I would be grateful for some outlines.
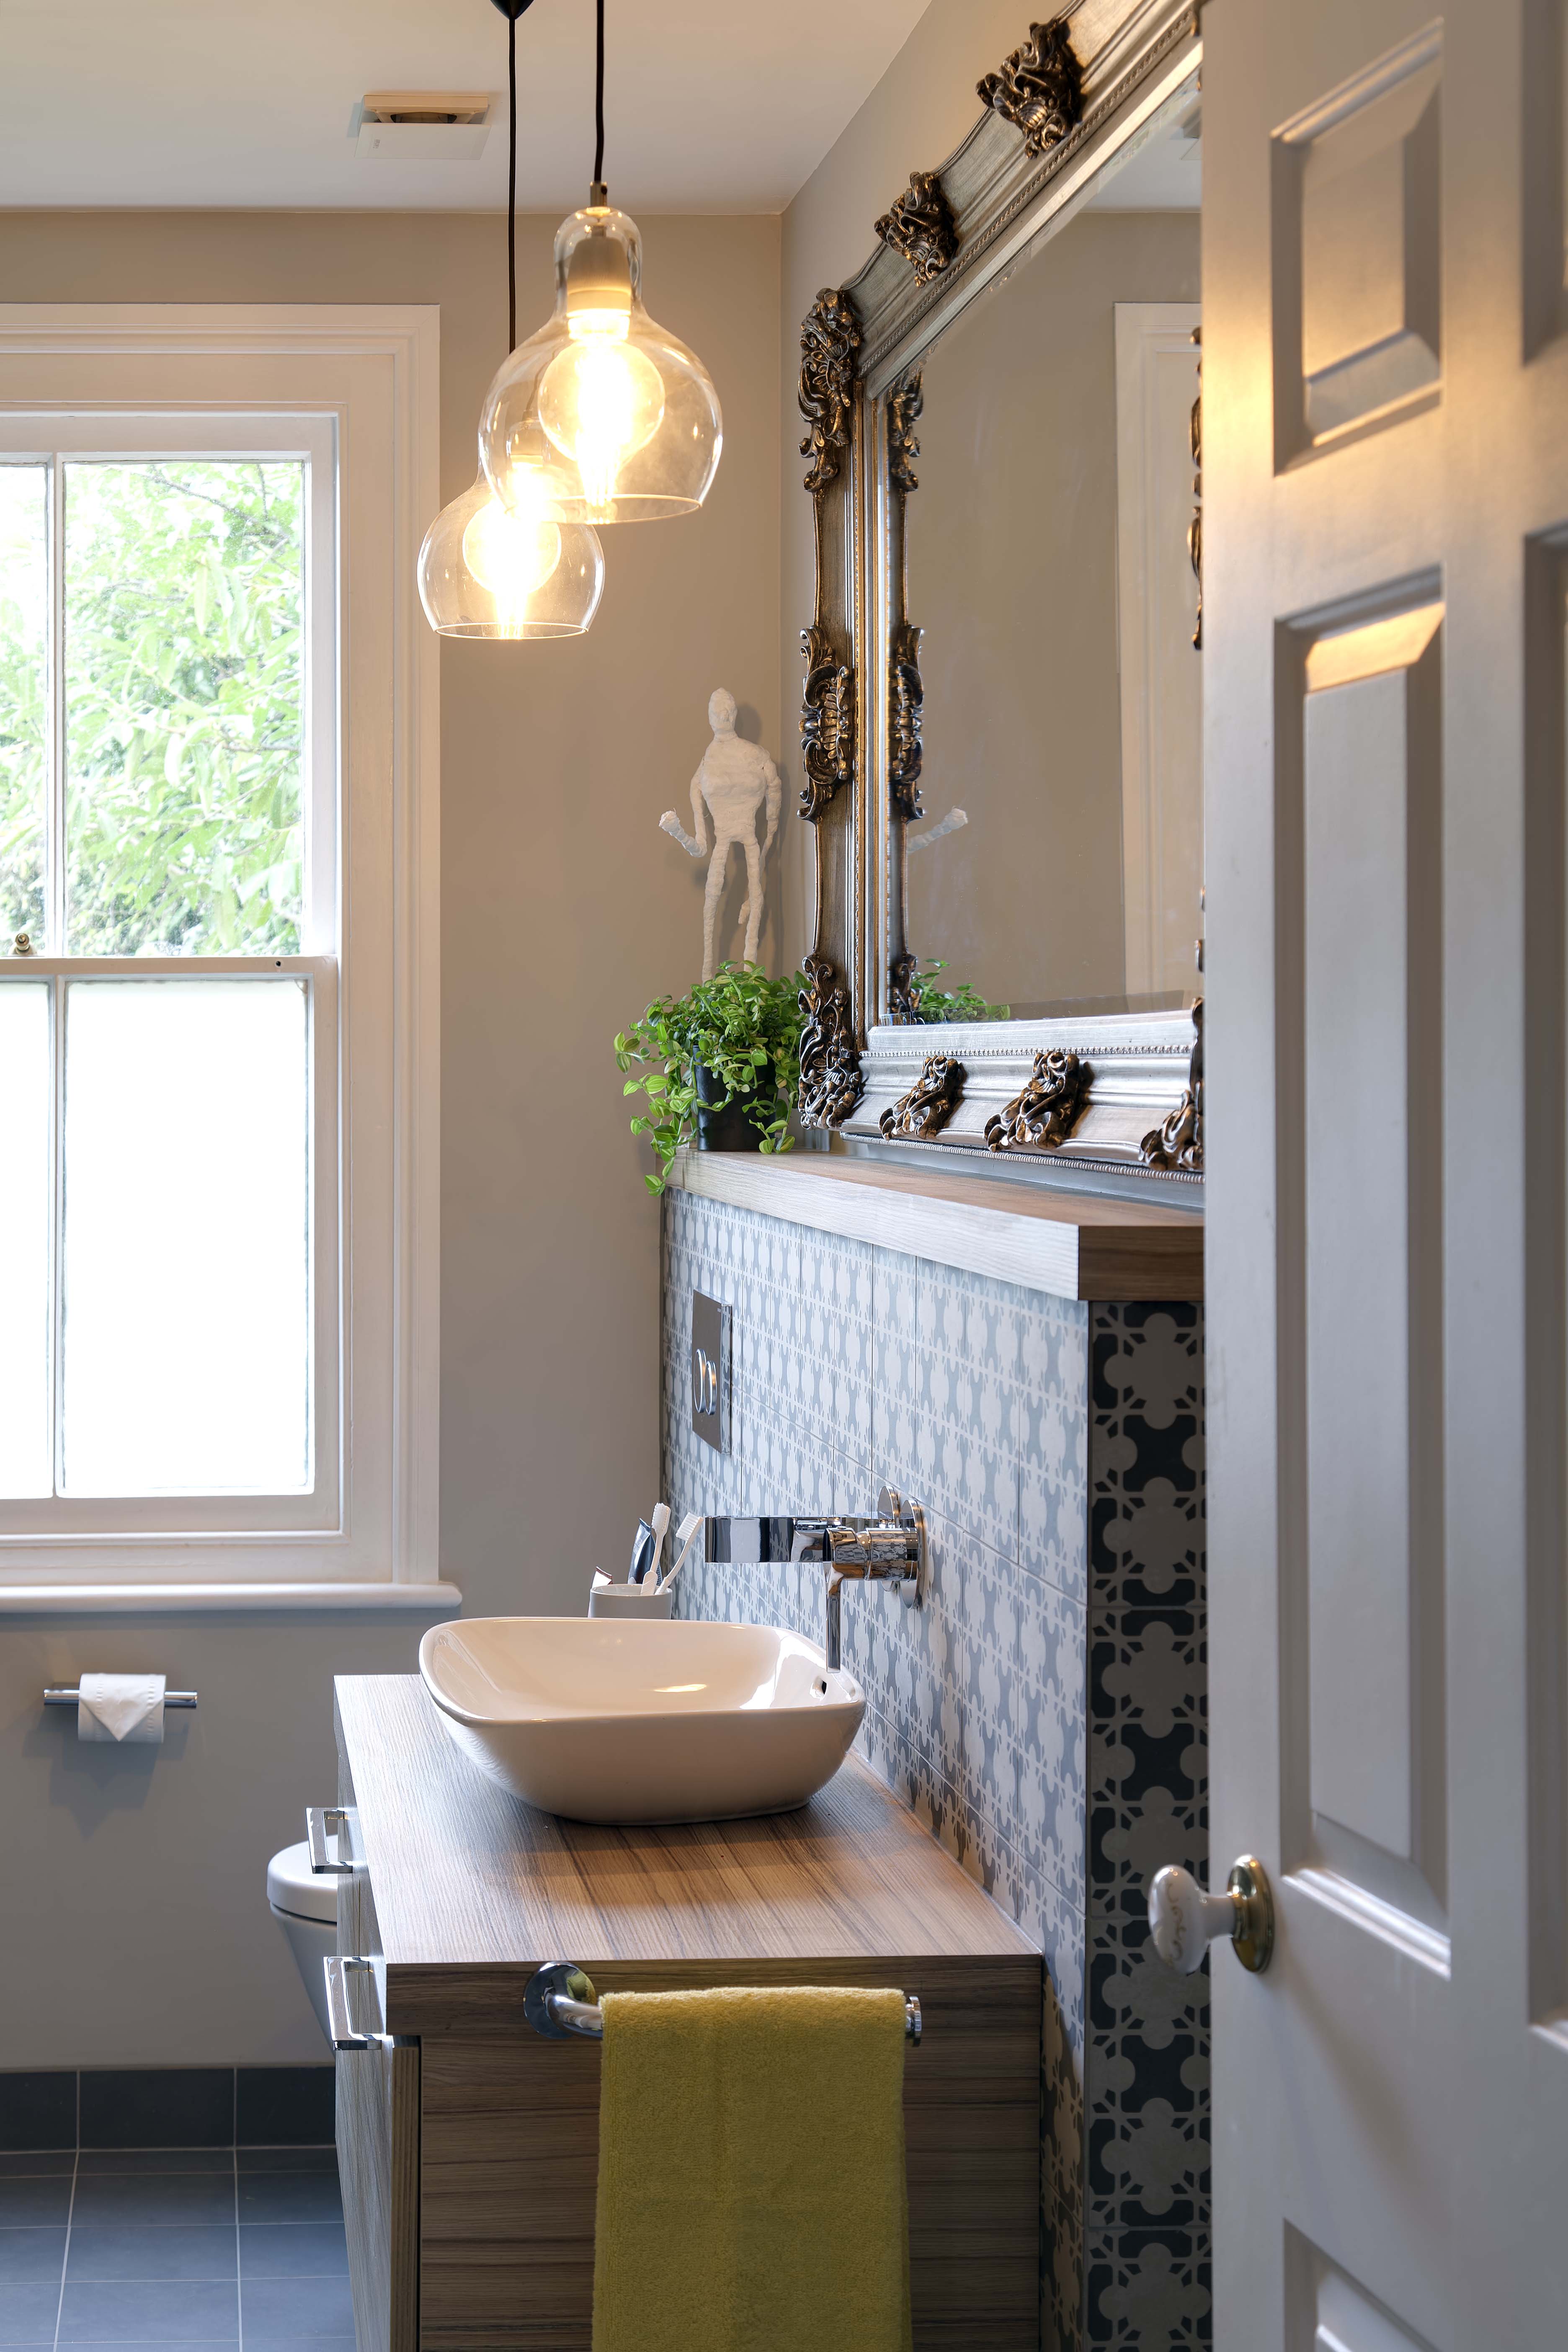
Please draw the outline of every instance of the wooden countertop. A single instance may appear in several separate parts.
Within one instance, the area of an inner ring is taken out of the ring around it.
[[[799,1150],[784,1156],[683,1151],[670,1171],[670,1184],[695,1194],[1061,1297],[1082,1300],[1202,1299],[1204,1271],[1203,1212],[999,1179],[988,1179]]]
[[[853,1758],[816,1801],[794,1813],[696,1825],[604,1827],[568,1822],[532,1810],[484,1778],[453,1746],[417,1676],[339,1677],[335,1684],[340,1745],[349,1770],[385,1962],[387,2029],[401,2034],[515,2023],[521,1988],[537,1965],[563,1958],[584,1966],[604,1990],[622,1986],[805,1980],[883,1980],[892,1962],[990,1964],[1011,1979],[1018,1964],[1038,1970],[1037,1948],[867,1769]]]

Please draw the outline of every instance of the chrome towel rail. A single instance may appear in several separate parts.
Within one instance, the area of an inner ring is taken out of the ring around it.
[[[555,2039],[586,2038],[603,2040],[604,2020],[595,1987],[584,1972],[573,1963],[556,1962],[538,1969],[523,1991],[525,2021],[542,2037]],[[918,2048],[923,2033],[920,1999],[911,1995],[905,1998],[905,2039]]]
[[[80,1692],[75,1688],[45,1686],[43,1693],[43,1704],[47,1706],[78,1706],[80,1702]],[[163,1703],[165,1708],[195,1709],[197,1706],[197,1693],[165,1690]]]

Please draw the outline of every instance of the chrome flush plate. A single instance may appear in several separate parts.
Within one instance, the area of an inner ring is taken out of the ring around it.
[[[691,1425],[696,1435],[720,1454],[728,1451],[729,1392],[729,1309],[721,1303],[695,1291],[692,1296],[690,1362],[691,1393]]]

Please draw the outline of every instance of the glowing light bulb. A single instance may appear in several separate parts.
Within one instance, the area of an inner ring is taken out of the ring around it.
[[[479,508],[465,528],[462,544],[464,560],[476,579],[501,603],[510,606],[521,606],[552,576],[562,556],[561,530],[555,522],[541,516],[534,502],[523,502],[510,511],[493,497]]]
[[[615,323],[606,330],[600,322],[607,314],[589,310],[572,320],[572,340],[547,366],[539,383],[539,418],[552,445],[575,464],[593,520],[613,520],[618,472],[626,460],[652,439],[664,417],[664,389],[657,368],[626,340],[627,323],[624,314],[608,314]]]

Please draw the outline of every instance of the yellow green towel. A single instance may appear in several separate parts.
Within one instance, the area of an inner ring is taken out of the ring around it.
[[[896,1990],[780,1988],[605,1996],[593,2331],[594,2352],[910,2352],[908,2215],[902,2095],[905,2046],[903,1994]]]

